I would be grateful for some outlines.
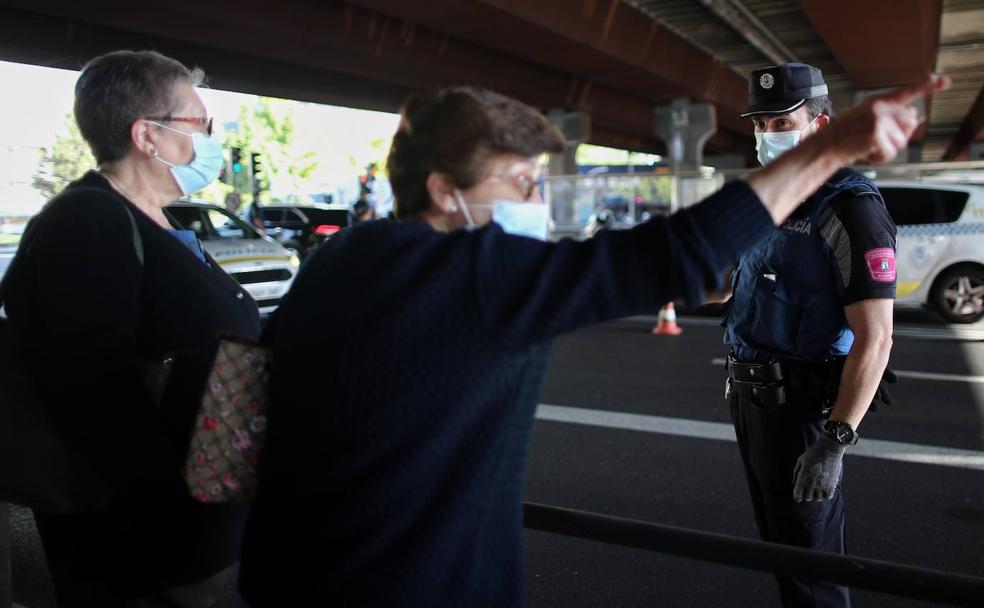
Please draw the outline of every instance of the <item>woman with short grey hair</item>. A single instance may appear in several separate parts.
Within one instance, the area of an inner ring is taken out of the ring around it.
[[[175,606],[196,608],[217,605],[238,554],[245,513],[243,505],[202,505],[188,493],[180,474],[196,412],[220,333],[256,339],[260,331],[256,303],[204,252],[194,232],[173,229],[165,214],[165,206],[208,185],[217,177],[223,159],[221,146],[211,137],[211,121],[194,87],[201,82],[202,74],[156,52],[117,51],[93,59],[82,70],[75,89],[75,118],[100,167],[69,185],[32,220],[0,290],[29,367],[36,377],[52,423],[113,491],[107,503],[98,510],[69,514],[34,511],[52,575],[59,607]],[[164,390],[155,394],[148,388],[145,362],[174,358]]]

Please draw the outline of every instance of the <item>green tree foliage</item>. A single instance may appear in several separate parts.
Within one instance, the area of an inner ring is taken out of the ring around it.
[[[87,171],[97,166],[88,145],[84,140],[72,115],[68,114],[66,118],[67,132],[57,138],[51,148],[42,148],[40,161],[32,180],[32,186],[48,200],[57,194],[72,181],[78,178]]]
[[[237,130],[226,130],[224,145],[227,149],[235,147],[241,148],[244,170],[235,178],[234,189],[242,195],[252,195],[248,178],[251,153],[258,153],[262,170],[259,178],[264,190],[268,190],[274,181],[282,189],[287,188],[298,192],[318,167],[317,153],[311,150],[298,150],[294,144],[296,132],[291,105],[296,102],[271,98],[260,97],[253,107],[245,105],[240,107]]]

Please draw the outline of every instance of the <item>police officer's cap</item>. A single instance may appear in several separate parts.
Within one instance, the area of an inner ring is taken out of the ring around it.
[[[748,110],[741,117],[763,114],[785,114],[793,111],[802,106],[808,99],[828,95],[828,89],[820,70],[810,65],[799,63],[788,63],[753,71],[748,83]]]

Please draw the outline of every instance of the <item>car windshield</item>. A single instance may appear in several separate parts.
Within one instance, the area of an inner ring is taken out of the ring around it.
[[[261,235],[254,229],[244,222],[227,211],[216,207],[175,205],[166,208],[166,212],[176,227],[194,231],[202,241],[230,239],[262,239]]]

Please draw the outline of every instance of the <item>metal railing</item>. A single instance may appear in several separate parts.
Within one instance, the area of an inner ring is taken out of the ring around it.
[[[524,527],[530,529],[742,568],[770,572],[796,578],[841,585],[915,599],[961,606],[981,606],[984,602],[984,578],[915,567],[877,560],[836,554],[659,524],[527,502],[524,506]]]
[[[666,167],[655,171],[627,174],[606,174],[549,176],[545,181],[543,194],[551,209],[553,232],[556,237],[580,235],[597,212],[608,209],[614,217],[615,225],[625,227],[643,221],[654,214],[669,213],[696,203],[719,189],[728,181],[746,176],[753,169],[685,171],[673,173]],[[968,161],[908,164],[898,163],[875,166],[858,166],[854,168],[877,182],[881,180],[945,183],[972,183],[984,185],[984,161]]]
[[[527,502],[524,506],[524,525],[527,529],[547,532],[747,569],[771,572],[796,578],[849,586],[908,598],[961,606],[980,606],[984,600],[984,578],[915,567],[866,558],[848,556],[653,523]],[[12,602],[8,505],[0,502],[0,607],[9,608]]]

